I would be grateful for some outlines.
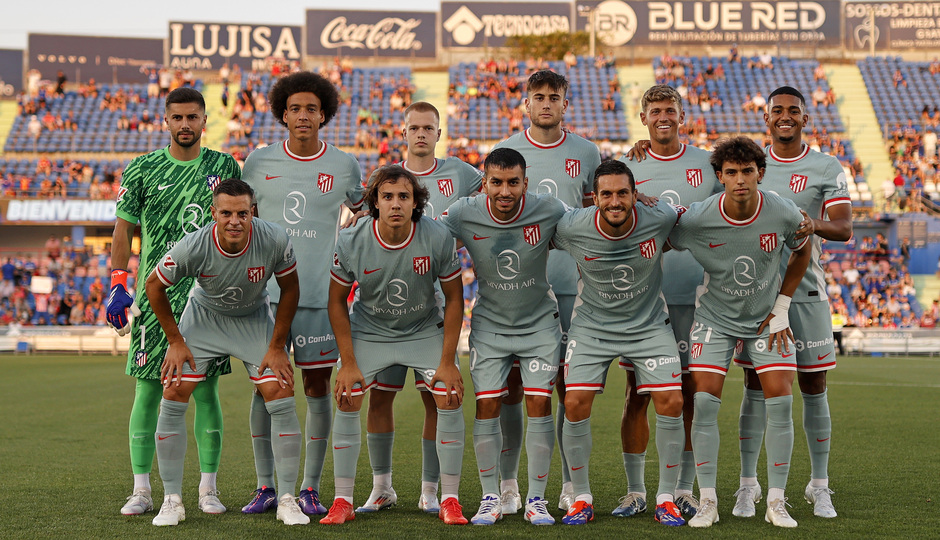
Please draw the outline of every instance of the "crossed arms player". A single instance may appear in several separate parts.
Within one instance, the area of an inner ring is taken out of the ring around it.
[[[470,521],[478,525],[492,525],[503,516],[499,491],[498,468],[503,443],[499,416],[502,399],[508,392],[507,378],[515,360],[520,363],[528,420],[525,439],[529,476],[525,519],[536,525],[552,525],[555,519],[548,513],[545,493],[554,445],[554,426],[551,413],[551,394],[559,367],[558,349],[560,334],[557,304],[546,276],[549,242],[557,224],[567,209],[566,205],[552,196],[527,193],[526,162],[521,153],[509,148],[495,148],[484,162],[484,197],[463,198],[453,205],[439,219],[467,249],[474,262],[479,282],[478,301],[474,308],[470,336],[470,369],[476,396],[476,414],[473,437],[483,496],[479,509]]]
[[[566,413],[563,434],[575,499],[562,522],[579,526],[594,518],[593,499],[589,484],[589,463],[592,446],[590,419],[594,397],[604,391],[609,364],[619,356],[622,369],[631,365],[639,394],[650,394],[656,410],[657,447],[660,463],[660,479],[655,517],[658,522],[674,527],[686,524],[673,500],[685,438],[682,415],[683,401],[679,353],[662,294],[662,254],[669,235],[678,218],[677,210],[663,201],[652,207],[637,205],[633,173],[622,161],[604,161],[594,173],[594,206],[569,212],[559,223],[553,240],[556,247],[567,251],[576,259],[580,273],[579,293],[568,341],[565,366],[566,394]]]
[[[798,524],[787,513],[784,495],[793,446],[792,387],[796,366],[787,313],[791,299],[811,258],[811,245],[805,237],[805,229],[811,227],[795,204],[772,193],[760,191],[758,185],[764,173],[766,161],[763,151],[747,137],[738,137],[718,144],[711,156],[711,163],[726,192],[691,205],[680,218],[670,237],[671,247],[689,250],[705,269],[705,279],[695,312],[695,319],[690,335],[690,368],[695,389],[692,440],[701,500],[697,513],[687,523],[693,527],[709,527],[718,520],[716,485],[719,435],[717,422],[723,384],[734,351],[738,348],[748,351],[761,380],[767,405],[767,463],[770,488],[765,519],[779,527],[794,527]],[[785,245],[792,250],[781,282],[780,264]]]
[[[462,319],[463,295],[455,239],[444,226],[422,215],[429,193],[414,175],[399,165],[380,167],[372,177],[366,197],[372,215],[340,233],[331,270],[329,313],[341,358],[334,388],[337,409],[332,434],[336,493],[334,502],[322,524],[340,524],[355,519],[352,501],[357,462],[361,446],[360,413],[364,394],[378,384],[376,376],[393,365],[416,370],[437,405],[436,452],[440,464],[442,495],[439,516],[446,524],[467,524],[457,497],[462,465],[465,433],[462,406],[463,384],[457,363],[456,351]],[[351,315],[346,302],[354,283],[360,285]],[[435,285],[439,281],[445,304],[441,314]]]
[[[184,237],[211,222],[210,208],[213,188],[222,178],[240,178],[240,167],[230,155],[200,147],[201,135],[206,123],[205,103],[202,94],[190,88],[179,88],[166,96],[164,120],[171,137],[169,146],[133,159],[123,173],[121,189],[118,196],[112,243],[111,291],[107,301],[107,321],[120,335],[131,334],[126,373],[136,378],[135,395],[128,428],[130,457],[134,479],[134,491],[120,511],[125,515],[138,515],[153,509],[150,476],[155,453],[154,438],[161,396],[160,369],[168,344],[146,296],[131,297],[127,289],[127,269],[136,223],[141,224],[141,244],[138,289],[169,249]],[[229,359],[221,358],[210,366],[206,381],[195,390],[194,434],[198,449],[201,473],[199,508],[207,513],[217,514],[227,511],[219,500],[216,484],[223,434],[223,420],[218,395],[218,375],[231,372]],[[174,315],[181,315],[194,281],[185,277],[168,295]],[[128,309],[139,315],[129,323]]]
[[[249,377],[261,393],[271,418],[272,441],[279,493],[277,519],[288,525],[309,523],[309,517],[302,513],[294,498],[301,446],[301,436],[293,392],[293,369],[286,348],[287,336],[300,294],[294,252],[287,234],[279,225],[252,219],[254,193],[246,183],[236,178],[219,183],[213,196],[212,215],[215,222],[186,237],[167,254],[147,279],[146,290],[155,314],[167,337],[169,347],[161,369],[164,390],[156,432],[157,456],[165,491],[164,503],[152,523],[159,526],[176,525],[185,519],[181,488],[186,447],[185,415],[190,396],[205,379],[208,367],[218,356],[235,355],[242,358]],[[166,290],[184,277],[196,278],[197,284],[177,325]],[[270,312],[266,283],[273,277],[278,281],[281,292],[280,308],[275,319]]]

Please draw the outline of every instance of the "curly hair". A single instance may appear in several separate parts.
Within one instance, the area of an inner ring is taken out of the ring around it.
[[[725,163],[746,164],[755,163],[758,168],[762,169],[766,167],[766,155],[759,145],[749,138],[744,136],[741,136],[723,140],[718,142],[713,151],[709,161],[716,173],[720,171]]]
[[[370,209],[371,216],[377,220],[379,216],[378,203],[379,189],[384,183],[395,182],[402,178],[411,183],[415,205],[411,218],[412,222],[418,222],[423,214],[429,197],[429,190],[420,183],[415,175],[400,165],[389,165],[378,168],[372,175],[365,196],[366,203]]]
[[[283,118],[287,107],[287,102],[290,96],[298,93],[309,92],[317,96],[319,100],[324,120],[319,127],[327,125],[337,112],[339,105],[339,93],[332,83],[325,78],[315,73],[307,71],[302,71],[281,78],[274,84],[269,92],[268,99],[272,114],[281,125],[288,127]]]

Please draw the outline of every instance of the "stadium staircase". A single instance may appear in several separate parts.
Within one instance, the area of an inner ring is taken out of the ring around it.
[[[631,145],[635,140],[648,139],[648,130],[639,119],[639,108],[634,106],[631,90],[633,85],[638,85],[641,90],[639,94],[638,104],[643,93],[647,89],[655,84],[655,78],[651,67],[648,63],[631,66],[618,67],[617,71],[621,87],[621,95],[631,140]]]
[[[875,209],[881,208],[883,204],[881,184],[884,179],[893,177],[893,170],[870,97],[857,64],[849,65],[827,65],[826,69],[830,84],[837,92],[837,105],[841,116],[846,122],[847,133],[856,154],[861,157],[865,176],[872,194]]]
[[[206,104],[207,113],[208,117],[206,129],[206,133],[204,137],[203,146],[220,151],[225,138],[226,130],[226,124],[229,118],[228,115],[222,112],[221,101],[222,85],[217,83],[206,84],[202,91]],[[237,93],[237,85],[232,85],[229,90]],[[232,101],[230,98],[229,111],[231,110]]]
[[[440,113],[441,117],[440,127],[442,131],[441,139],[436,148],[437,157],[446,157],[449,140],[447,129],[447,109],[448,99],[447,90],[449,86],[449,76],[447,71],[439,72],[412,72],[412,82],[417,90],[412,101],[427,101],[436,107]]]
[[[2,150],[5,146],[6,140],[10,133],[17,113],[17,105],[15,101],[11,100],[0,101],[0,154],[4,153]]]

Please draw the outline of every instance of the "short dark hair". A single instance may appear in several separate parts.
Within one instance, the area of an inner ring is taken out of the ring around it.
[[[320,105],[324,120],[319,127],[327,125],[335,115],[339,106],[339,93],[333,84],[327,79],[318,74],[307,71],[301,71],[281,78],[274,84],[269,92],[268,99],[272,114],[281,125],[288,127],[283,119],[287,106],[287,102],[290,96],[298,93],[307,92],[313,93],[320,101]]]
[[[593,176],[593,189],[595,193],[598,191],[598,180],[600,176],[615,175],[627,175],[631,189],[635,191],[635,178],[633,173],[625,163],[618,160],[611,160],[609,159],[602,162],[595,170]]]
[[[376,219],[379,217],[378,204],[379,189],[383,184],[396,181],[402,178],[411,183],[415,204],[411,218],[412,222],[418,222],[423,214],[429,197],[429,190],[420,183],[415,175],[400,165],[395,164],[381,167],[372,174],[365,195],[365,200],[370,209],[371,216]]]
[[[525,173],[526,165],[524,156],[516,150],[505,147],[501,147],[493,150],[489,153],[484,162],[484,172],[493,167],[503,170],[510,169],[519,166]]]
[[[798,90],[790,86],[781,86],[771,92],[767,99],[768,104],[771,102],[772,98],[778,95],[791,95],[797,97],[800,101],[801,104],[805,109],[806,103],[805,99],[802,93]]]
[[[247,195],[252,199],[252,204],[254,204],[254,191],[250,185],[244,181],[237,178],[229,178],[220,182],[213,191],[213,201],[220,195],[226,195],[235,197]]]
[[[725,163],[746,164],[754,162],[757,167],[762,169],[766,167],[766,155],[759,145],[749,138],[744,136],[741,136],[719,141],[715,147],[712,153],[709,161],[716,173],[720,171]]]
[[[569,84],[566,78],[562,75],[550,70],[544,69],[534,72],[528,79],[526,87],[527,94],[546,86],[551,90],[561,93],[563,97],[567,98],[567,92],[569,88]]]
[[[198,91],[190,87],[180,87],[168,93],[168,94],[165,100],[165,109],[168,109],[171,104],[179,104],[194,103],[200,106],[203,111],[207,110],[203,95]]]

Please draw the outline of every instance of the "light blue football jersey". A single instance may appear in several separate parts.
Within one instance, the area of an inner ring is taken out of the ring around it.
[[[662,265],[663,249],[678,217],[676,209],[661,200],[654,208],[637,203],[633,209],[633,228],[621,237],[613,237],[605,233],[600,227],[601,215],[597,207],[573,210],[565,215],[558,224],[553,241],[555,246],[568,252],[575,258],[580,271],[579,290],[572,320],[572,331],[576,328],[591,336],[603,339],[635,339],[662,333],[668,319],[665,301],[662,291],[663,271]]]
[[[696,302],[696,317],[729,334],[745,337],[756,336],[757,329],[772,309],[782,281],[780,262],[785,246],[799,250],[808,239],[796,240],[795,234],[803,218],[795,204],[774,194],[759,191],[760,200],[756,214],[744,221],[733,220],[725,214],[722,205],[726,194],[716,194],[702,202],[694,203],[681,216],[669,239],[673,247],[690,251],[704,268],[705,277]]]
[[[766,146],[767,162],[765,174],[760,187],[765,191],[770,191],[794,202],[812,218],[822,219],[827,211],[834,206],[845,204],[851,205],[844,169],[835,157],[812,150],[805,143],[801,152],[796,158],[781,158],[773,154],[772,146]],[[826,288],[825,273],[819,261],[822,251],[820,237],[814,234],[811,238],[812,244],[812,258],[805,275],[793,297],[793,302],[801,303],[814,302],[828,302]],[[782,261],[785,269],[786,257]]]
[[[405,168],[415,174],[420,182],[429,190],[429,197],[424,214],[432,218],[436,218],[460,198],[474,195],[480,191],[483,175],[481,171],[457,158],[452,157],[443,159],[435,159],[435,165],[428,171],[413,171],[402,163]]]
[[[210,224],[187,236],[171,249],[155,269],[158,278],[167,286],[171,286],[186,277],[194,277],[197,281],[189,300],[223,315],[238,316],[251,313],[268,298],[267,283],[273,277],[286,275],[296,270],[297,263],[290,239],[279,225],[254,217],[248,242],[241,252],[233,254],[225,252],[219,244],[216,223]]]
[[[368,339],[376,337],[413,340],[443,332],[442,310],[435,292],[435,282],[459,279],[461,271],[454,238],[444,226],[423,215],[418,222],[413,224],[409,238],[399,245],[388,245],[379,235],[377,221],[370,217],[360,219],[356,226],[341,231],[336,246],[330,278],[347,287],[358,281],[359,287],[350,318],[353,338]]]
[[[686,207],[695,202],[701,202],[712,195],[723,191],[723,187],[709,162],[710,152],[693,146],[682,144],[678,153],[672,156],[661,156],[647,149],[647,158],[641,162],[629,160],[624,156],[618,159],[629,166],[634,175],[637,192],[656,197],[669,203]],[[666,253],[663,258],[664,275],[663,280],[663,291],[668,305],[694,305],[697,287],[701,284],[705,272],[690,252],[673,250]]]
[[[501,221],[494,217],[489,208],[489,199],[484,196],[459,199],[439,219],[455,237],[462,241],[471,256],[478,279],[478,291],[471,324],[474,329],[505,334],[522,334],[550,328],[559,324],[557,302],[548,282],[547,267],[549,245],[557,224],[568,207],[557,199],[549,195],[538,195],[530,192],[523,195],[517,215],[508,221]]]
[[[561,139],[552,144],[544,145],[532,139],[527,130],[516,134],[497,144],[494,148],[505,147],[515,149],[525,157],[527,167],[526,173],[529,183],[529,189],[538,194],[549,194],[559,199],[571,208],[581,208],[583,198],[590,197],[593,192],[593,174],[600,162],[600,154],[596,144],[576,134],[563,131]],[[575,262],[566,252],[551,252],[549,260],[549,280],[555,293],[561,295],[575,295],[577,291],[577,268]]]
[[[286,140],[254,151],[247,158],[241,178],[255,189],[259,217],[280,224],[287,232],[295,246],[302,283],[299,308],[323,308],[327,307],[330,263],[330,256],[334,251],[342,203],[352,208],[362,205],[363,194],[361,172],[357,160],[352,156],[323,141],[321,150],[313,156],[302,157],[290,152]],[[277,302],[279,298],[279,289],[273,280],[269,285],[272,301]]]

